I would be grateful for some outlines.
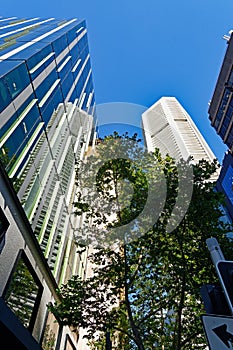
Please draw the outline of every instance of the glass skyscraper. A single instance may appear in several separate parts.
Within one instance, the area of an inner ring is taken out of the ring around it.
[[[84,263],[76,253],[73,241],[73,232],[76,226],[75,217],[71,214],[73,209],[72,205],[75,197],[75,165],[79,159],[84,157],[85,153],[95,140],[96,120],[94,92],[86,25],[85,21],[76,19],[65,20],[32,18],[28,19],[12,18],[0,18],[0,158],[12,182],[34,232],[56,280],[58,284],[63,283],[74,273],[83,274],[85,269]]]

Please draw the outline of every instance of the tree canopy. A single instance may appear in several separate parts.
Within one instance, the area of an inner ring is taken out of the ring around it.
[[[229,234],[231,227],[222,220],[221,205],[224,199],[221,194],[216,191],[214,182],[210,180],[218,166],[217,161],[210,163],[204,160],[195,165],[192,160],[176,162],[168,155],[163,158],[157,149],[152,153],[148,153],[137,140],[137,134],[130,137],[127,133],[122,136],[115,133],[103,140],[92,155],[82,164],[78,164],[77,175],[78,194],[76,204],[76,215],[82,216],[82,222],[75,238],[79,255],[88,249],[88,260],[92,267],[92,273],[82,280],[79,276],[74,276],[58,290],[62,300],[49,308],[60,321],[66,324],[85,328],[93,349],[104,349],[104,338],[106,331],[110,332],[113,349],[133,350],[166,349],[176,350],[189,349],[206,349],[206,342],[200,317],[205,311],[200,297],[200,288],[203,284],[218,281],[206,244],[206,239],[212,236],[217,238],[226,256],[231,260],[233,255],[233,246]]]

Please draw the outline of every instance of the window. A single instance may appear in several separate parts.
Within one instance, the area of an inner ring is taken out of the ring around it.
[[[9,93],[8,88],[5,83],[3,79],[4,78],[0,78],[0,112],[2,112],[11,102],[10,94]]]
[[[232,205],[233,203],[233,167],[231,166],[229,166],[227,170],[223,180],[222,182],[222,186],[225,192],[231,203]]]
[[[9,226],[9,223],[1,208],[0,209],[0,254],[4,246],[5,242],[5,234]]]
[[[18,67],[7,74],[5,75],[4,79],[8,87],[12,99],[14,99],[19,93],[23,91],[23,90],[30,82],[26,67],[25,63],[18,66]]]
[[[232,124],[230,129],[228,135],[226,142],[225,142],[227,146],[231,149],[232,149],[233,145],[233,124]]]
[[[16,261],[16,263],[6,287],[6,289],[4,292],[3,297],[6,303],[11,309],[19,319],[25,327],[32,331],[34,324],[38,308],[42,293],[42,287],[25,254],[22,250],[20,253]]]
[[[220,123],[222,118],[223,118],[224,114],[226,111],[226,107],[228,103],[228,100],[230,96],[230,90],[227,88],[226,88],[218,110],[214,123],[214,126],[217,131],[218,128]]]

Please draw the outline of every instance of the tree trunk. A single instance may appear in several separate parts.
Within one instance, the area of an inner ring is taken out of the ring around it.
[[[128,285],[127,281],[128,271],[127,259],[126,248],[126,242],[124,242],[123,249],[123,255],[125,268],[124,271],[124,290],[125,296],[124,294],[125,299],[125,303],[128,315],[129,321],[130,326],[134,337],[135,338],[134,340],[138,348],[138,350],[145,350],[145,348],[143,344],[141,336],[136,325],[135,324],[132,313],[128,292]],[[121,223],[121,214],[119,200],[119,195],[117,185],[118,179],[117,172],[113,172],[113,177],[114,187],[118,209],[118,217]]]
[[[177,339],[177,345],[176,349],[179,350],[181,350],[181,344],[182,326],[182,312],[184,303],[185,291],[184,292],[185,286],[185,273],[182,280],[182,288],[180,301],[179,305],[178,314],[178,322]]]
[[[138,350],[145,350],[145,349],[141,336],[137,327],[134,321],[133,317],[130,303],[129,299],[128,290],[127,275],[128,270],[127,261],[126,249],[126,245],[125,244],[123,248],[124,252],[125,271],[125,279],[124,283],[125,295],[125,302],[129,319],[129,321],[135,340],[135,342],[138,348]]]
[[[183,221],[182,228],[182,233],[180,245],[181,252],[182,256],[183,266],[184,267],[182,275],[181,288],[181,293],[179,306],[178,313],[178,321],[177,340],[177,350],[181,350],[181,346],[182,340],[181,342],[182,330],[182,313],[184,305],[185,295],[186,274],[185,267],[185,260],[183,248],[183,238],[185,230],[185,225],[186,225],[185,221]]]

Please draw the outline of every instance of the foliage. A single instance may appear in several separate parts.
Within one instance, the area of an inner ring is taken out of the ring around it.
[[[204,160],[195,165],[189,162],[181,161],[179,165],[168,155],[163,159],[157,149],[154,153],[146,153],[137,141],[136,134],[131,139],[127,133],[121,137],[115,132],[98,149],[96,155],[92,155],[84,169],[85,181],[78,170],[78,186],[85,184],[85,190],[79,192],[79,199],[76,204],[77,214],[83,216],[84,222],[76,238],[80,254],[86,249],[86,245],[91,245],[91,253],[88,258],[92,268],[92,274],[83,281],[76,275],[58,291],[63,301],[50,307],[55,316],[67,324],[87,328],[88,337],[95,345],[94,349],[102,349],[105,331],[110,330],[114,349],[146,350],[159,348],[175,350],[188,349],[206,349],[206,342],[200,318],[204,311],[199,292],[201,286],[206,283],[213,283],[217,278],[206,244],[206,239],[212,236],[217,238],[227,258],[233,255],[232,241],[227,237],[230,227],[221,220],[222,216],[220,205],[223,200],[222,195],[214,190],[214,183],[209,179],[218,166],[216,161],[210,164]],[[189,191],[180,191],[181,181],[188,183]],[[168,224],[173,221],[173,230],[168,230]],[[130,182],[132,191],[126,190]],[[190,180],[190,168],[193,175]],[[190,183],[193,189],[190,193]],[[87,193],[88,185],[91,190]],[[92,183],[96,184],[95,190]]]
[[[49,325],[46,325],[45,330],[44,336],[43,338],[43,342],[42,347],[43,345],[43,350],[53,350],[55,349],[56,337],[52,329],[50,329]]]
[[[8,163],[10,158],[9,157],[9,152],[7,148],[5,149],[4,147],[4,151],[2,150],[1,149],[0,156],[0,161],[4,164],[2,165],[7,166]]]
[[[14,159],[14,155],[12,159],[10,159],[9,151],[8,148],[4,147],[4,152],[2,147],[0,154],[0,163],[2,164],[6,171],[8,171],[12,160]],[[22,181],[16,176],[14,176],[10,178],[10,180],[12,183],[13,187],[16,192],[19,190],[22,183]]]

